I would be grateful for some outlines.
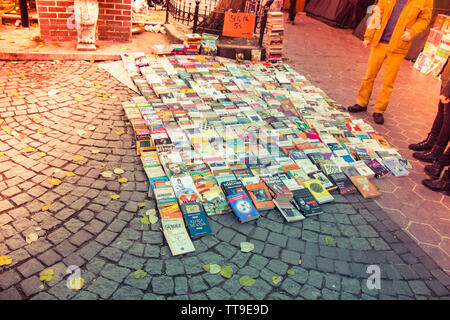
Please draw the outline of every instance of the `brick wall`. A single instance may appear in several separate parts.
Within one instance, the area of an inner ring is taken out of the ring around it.
[[[75,28],[75,20],[73,6],[75,1],[71,0],[36,0],[39,20],[40,31],[42,39],[48,41],[71,41],[77,39],[77,32]],[[99,40],[111,40],[121,42],[126,42],[131,40],[131,10],[132,0],[98,0],[99,4],[99,13],[97,25],[98,27],[98,36]]]

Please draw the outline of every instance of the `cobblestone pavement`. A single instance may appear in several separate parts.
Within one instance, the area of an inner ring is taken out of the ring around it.
[[[399,72],[389,106],[385,114],[385,124],[381,126],[374,123],[372,117],[373,107],[381,85],[382,76],[375,82],[374,93],[367,113],[354,115],[373,125],[412,165],[409,176],[375,181],[383,196],[376,199],[376,203],[409,235],[450,275],[450,198],[441,193],[431,191],[423,186],[421,182],[426,176],[423,169],[425,164],[412,157],[412,151],[408,149],[408,144],[418,142],[425,138],[430,129],[437,111],[440,81],[415,70],[411,61],[404,61]],[[352,34],[352,30],[336,29],[304,15],[298,15],[294,26],[286,24],[285,54],[289,59],[288,63],[339,103],[345,106],[353,105],[356,101],[357,93],[366,70],[369,50],[362,47],[362,42]]]
[[[357,195],[344,196],[336,195],[336,203],[323,205],[325,213],[299,222],[287,224],[275,210],[255,221],[240,225],[232,214],[209,217],[214,234],[193,241],[197,251],[183,256],[173,257],[163,239],[159,222],[150,226],[139,222],[144,211],[154,207],[154,203],[148,199],[146,177],[135,151],[132,127],[126,121],[120,102],[129,100],[134,94],[92,62],[28,62],[0,62],[0,116],[3,121],[0,130],[0,255],[8,255],[12,260],[11,264],[0,268],[0,299],[406,299],[450,298],[450,277],[372,200],[367,200]],[[85,283],[80,291],[68,290],[66,268],[71,265],[79,266]],[[234,273],[230,279],[204,271],[201,267],[207,264],[230,265]],[[368,265],[378,265],[381,271],[381,289],[368,289]],[[122,168],[128,183],[118,184],[116,175],[108,179],[99,174],[106,169]],[[39,278],[40,272],[49,267],[54,270],[53,279],[43,285]],[[240,244],[243,240],[255,244],[254,251],[241,253]],[[257,281],[251,286],[241,286],[239,279],[246,274]],[[140,268],[148,273],[144,278],[136,279],[133,273]],[[38,241],[28,241],[32,233],[38,234]],[[60,185],[52,185],[50,179],[60,179]],[[111,193],[120,195],[119,199],[111,200]],[[139,208],[139,203],[145,201],[145,208]],[[56,89],[60,91],[54,95],[48,93]]]

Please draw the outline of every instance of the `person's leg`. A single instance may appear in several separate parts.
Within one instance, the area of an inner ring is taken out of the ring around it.
[[[290,0],[289,15],[289,20],[292,22],[294,22],[296,15],[296,0]]]
[[[383,81],[381,90],[379,94],[376,102],[374,106],[374,113],[378,113],[383,114],[387,108],[390,96],[393,89],[393,86],[402,62],[406,56],[403,54],[393,53],[389,53],[387,56],[386,66],[385,68]]]
[[[387,44],[380,44],[375,47],[372,47],[369,57],[368,62],[366,73],[362,81],[358,95],[357,100],[357,104],[362,107],[367,107],[371,95],[373,90],[373,86],[376,78],[381,67],[386,57],[387,51]]]
[[[415,151],[422,151],[431,149],[435,143],[441,131],[444,119],[444,104],[441,102],[439,102],[438,109],[438,111],[435,118],[431,129],[426,138],[422,141],[414,144],[409,144],[408,148]]]

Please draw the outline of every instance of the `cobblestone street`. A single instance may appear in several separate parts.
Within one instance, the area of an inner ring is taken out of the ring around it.
[[[156,206],[147,196],[149,185],[134,145],[133,129],[127,122],[121,104],[136,95],[93,62],[82,61],[50,62],[33,61],[21,62],[0,62],[0,256],[8,255],[13,262],[0,268],[0,299],[126,299],[139,300],[190,299],[250,299],[450,299],[450,277],[398,220],[389,208],[380,208],[391,198],[385,193],[376,200],[365,199],[358,195],[334,195],[336,202],[322,205],[325,213],[300,222],[286,223],[278,211],[271,211],[255,221],[242,224],[231,214],[208,217],[214,234],[193,241],[196,252],[173,258],[160,230],[160,222],[146,226],[139,220],[139,214]],[[336,75],[335,70],[325,71],[326,63],[319,65],[308,62],[310,70],[294,53],[298,46],[288,45],[286,49],[294,67],[340,103],[351,103],[353,94],[340,101],[340,97],[354,92],[354,88],[337,83],[343,95],[331,90],[331,85],[318,81]],[[67,288],[67,268],[72,265],[79,267],[85,282],[81,291]],[[229,279],[205,271],[202,267],[207,264],[230,265],[234,275]],[[379,266],[381,273],[381,289],[369,289],[367,268],[371,265]],[[388,135],[393,128],[389,117],[386,126],[379,129],[403,155],[404,145]],[[128,183],[117,183],[117,175],[108,178],[99,174],[104,171],[122,168]],[[40,281],[40,273],[48,267],[54,270],[53,278],[47,283]],[[251,286],[242,286],[238,279],[246,274],[257,281]],[[239,244],[244,241],[252,242],[255,246],[252,252],[243,253]],[[138,280],[133,273],[141,268],[148,274]],[[402,178],[389,178],[389,183],[401,184]],[[410,139],[421,138],[425,129]],[[112,199],[111,194],[119,194],[119,199]],[[382,192],[389,187],[379,184]],[[390,118],[393,108],[387,112]]]

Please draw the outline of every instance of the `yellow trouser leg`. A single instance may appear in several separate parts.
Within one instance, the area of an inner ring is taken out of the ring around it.
[[[405,54],[389,53],[387,56],[386,66],[385,69],[383,83],[376,102],[374,106],[374,113],[384,113],[388,105],[390,96],[393,89],[393,86],[399,70],[402,62],[405,58]]]
[[[369,101],[371,95],[373,90],[373,86],[378,73],[387,55],[388,44],[379,43],[376,47],[372,47],[370,53],[368,61],[367,70],[365,75],[362,81],[361,85],[357,99],[357,104],[364,107],[368,105]]]

